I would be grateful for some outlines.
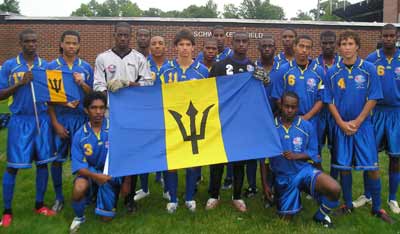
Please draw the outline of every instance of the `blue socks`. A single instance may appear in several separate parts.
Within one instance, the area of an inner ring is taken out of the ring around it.
[[[250,188],[254,189],[255,191],[256,187],[256,183],[257,165],[257,160],[250,160],[246,162],[246,174],[248,183]]]
[[[196,184],[199,173],[199,169],[197,168],[189,168],[187,169],[186,170],[186,186],[185,197],[185,201],[189,201],[193,200],[194,194],[195,194]]]
[[[178,178],[177,171],[173,172],[167,172],[167,185],[169,193],[171,198],[170,202],[176,203],[177,201],[177,194]]]
[[[44,196],[47,188],[48,178],[48,170],[47,165],[40,165],[42,166],[37,166],[36,171],[36,202],[43,202],[44,200]]]
[[[396,195],[398,188],[400,180],[400,172],[390,172],[389,175],[389,200],[396,200]]]
[[[64,201],[64,198],[62,188],[62,165],[60,166],[51,166],[51,173],[54,189],[56,196],[56,200],[63,201]]]
[[[339,206],[339,201],[332,201],[328,200],[325,196],[322,196],[321,199],[321,204],[318,210],[314,216],[317,220],[324,220],[324,217],[329,215],[332,210]]]
[[[373,213],[374,213],[378,212],[381,208],[381,194],[380,196],[381,188],[381,182],[380,178],[377,179],[373,179],[368,177],[367,182],[367,187],[371,194],[372,202],[372,209]]]
[[[4,209],[11,209],[13,196],[14,192],[15,182],[16,178],[16,174],[12,174],[7,171],[7,168],[3,176],[3,193]]]
[[[84,216],[84,212],[86,203],[86,199],[84,198],[79,201],[72,201],[72,207],[74,211],[76,216],[78,217],[82,217]]]
[[[364,190],[364,194],[366,198],[370,199],[371,197],[371,192],[368,187],[368,179],[369,179],[368,175],[368,171],[364,171],[363,174],[363,178]]]
[[[148,180],[149,174],[147,173],[143,174],[141,174],[139,175],[141,184],[141,189],[145,192],[147,193],[149,189],[148,188]]]
[[[345,202],[346,207],[349,208],[353,208],[352,199],[352,173],[346,174],[341,173],[341,180],[340,180],[343,193],[343,198]]]

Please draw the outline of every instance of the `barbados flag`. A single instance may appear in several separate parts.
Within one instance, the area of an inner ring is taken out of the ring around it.
[[[65,72],[58,70],[53,70],[35,69],[35,68],[31,70],[33,75],[33,83],[35,92],[36,102],[57,102],[62,103],[80,100],[79,88],[75,82],[73,76],[72,72]]]
[[[126,88],[109,95],[110,107],[109,154],[108,174],[112,176],[120,176],[214,164],[275,156],[282,154],[282,149],[262,82],[252,78],[250,72],[229,76],[188,81],[145,87]]]

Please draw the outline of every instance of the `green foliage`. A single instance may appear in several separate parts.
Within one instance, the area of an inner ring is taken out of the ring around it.
[[[20,13],[19,2],[16,0],[4,0],[2,4],[0,4],[0,11],[6,12],[10,12],[19,14]]]
[[[291,18],[291,20],[313,20],[313,18],[309,13],[301,11],[300,9],[297,13],[296,17]]]
[[[231,4],[225,4],[224,6],[224,10],[222,14],[224,18],[240,18],[239,12],[239,8],[234,5],[235,4],[229,3]]]
[[[282,8],[278,6],[271,4],[269,0],[243,0],[239,7],[238,7],[233,4],[228,4],[224,5],[224,12],[221,14],[226,18],[234,18],[255,19],[275,19],[279,20],[284,18],[284,12]]]
[[[91,0],[88,4],[81,4],[80,8],[79,8],[71,13],[72,16],[86,16],[109,17],[127,17],[142,16],[142,11],[136,3],[133,3],[129,0],[107,0],[103,3],[99,3],[95,0]]]
[[[352,4],[348,1],[344,0],[327,0],[320,3],[320,20],[323,21],[343,21],[343,19],[331,13],[337,8],[342,8],[345,6],[351,5]],[[317,10],[316,8],[309,11],[309,15],[314,19],[316,19],[317,15]]]

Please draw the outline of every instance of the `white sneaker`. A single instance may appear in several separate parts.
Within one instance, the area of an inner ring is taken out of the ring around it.
[[[171,203],[167,203],[166,210],[167,208],[167,212],[171,214],[176,212],[178,205],[178,203],[177,203],[169,202]]]
[[[393,200],[389,200],[391,201],[388,201],[388,204],[390,208],[393,213],[398,214],[400,213],[400,209],[397,201]]]
[[[169,192],[168,191],[164,193],[163,191],[163,198],[169,201],[171,200],[171,198]]]
[[[368,198],[364,195],[360,195],[362,196],[359,196],[356,200],[352,202],[354,208],[358,208],[363,206],[368,203],[368,204],[372,204],[372,199],[370,198]]]
[[[205,209],[207,210],[211,210],[216,208],[217,207],[219,203],[219,199],[211,198],[210,197],[207,201]]]
[[[307,194],[305,198],[308,200],[312,200],[313,198],[311,195]]]
[[[136,195],[134,196],[134,200],[137,201],[138,201],[150,195],[150,191],[146,192],[148,193],[144,192],[141,188],[140,190],[136,191]]]
[[[194,200],[190,200],[192,201],[186,201],[185,204],[188,209],[193,212],[197,211],[196,210],[196,201]]]
[[[81,217],[75,217],[73,220],[73,221],[70,226],[70,232],[71,234],[76,233],[77,233],[78,230],[81,224],[85,222],[85,216]]]

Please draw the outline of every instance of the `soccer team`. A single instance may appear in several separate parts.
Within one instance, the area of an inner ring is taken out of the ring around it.
[[[225,45],[225,29],[221,26],[215,26],[212,30],[212,37],[205,39],[202,51],[194,60],[195,39],[191,31],[185,28],[177,32],[173,42],[176,57],[172,61],[166,58],[168,44],[162,36],[152,36],[148,29],[140,29],[136,32],[137,50],[129,48],[133,30],[128,23],[121,22],[115,25],[114,37],[115,43],[114,47],[98,55],[93,70],[89,63],[79,58],[80,34],[76,31],[66,31],[60,36],[60,57],[48,63],[37,55],[38,35],[31,29],[24,30],[18,35],[22,53],[3,63],[0,74],[0,100],[9,99],[9,107],[12,114],[8,125],[7,166],[3,176],[3,199],[4,209],[1,225],[6,228],[12,224],[12,205],[17,169],[32,167],[32,161],[36,162],[36,190],[35,213],[47,216],[54,216],[64,208],[64,198],[62,188],[63,163],[70,159],[75,178],[72,195],[72,205],[75,215],[69,231],[76,232],[85,219],[85,207],[92,202],[96,204],[95,213],[107,221],[115,216],[117,202],[121,192],[127,212],[136,212],[136,202],[150,195],[148,184],[149,174],[134,175],[116,178],[103,174],[108,148],[107,92],[118,92],[121,88],[155,85],[249,72],[265,86],[266,94],[275,117],[275,125],[283,147],[283,154],[264,160],[250,160],[210,166],[209,198],[205,206],[206,211],[214,209],[220,204],[220,189],[232,189],[232,203],[239,212],[247,212],[247,207],[242,197],[245,174],[249,185],[243,194],[247,198],[254,196],[258,191],[256,185],[257,168],[259,163],[265,206],[276,205],[279,216],[287,220],[300,211],[302,194],[317,201],[321,205],[312,219],[326,227],[332,227],[332,221],[329,215],[333,209],[339,215],[349,214],[356,208],[371,202],[371,214],[391,224],[393,219],[381,208],[381,184],[377,152],[385,149],[389,157],[389,192],[388,205],[393,213],[399,214],[400,210],[396,198],[400,177],[400,51],[396,48],[397,28],[389,23],[382,28],[382,46],[364,60],[357,55],[361,45],[359,35],[353,31],[344,31],[337,37],[333,31],[323,31],[320,36],[321,55],[312,59],[313,41],[309,35],[298,35],[293,28],[285,28],[280,34],[284,50],[276,55],[275,41],[272,35],[267,35],[257,41],[259,58],[255,63],[248,58],[249,36],[246,32],[234,32],[230,48]],[[80,91],[80,100],[66,103],[34,103],[34,96],[32,68],[72,72],[74,80]],[[168,200],[166,208],[169,213],[175,212],[178,207],[178,171],[165,171],[156,173],[156,181],[164,186],[163,197]],[[185,205],[191,212],[196,210],[197,183],[203,179],[200,167],[186,169]],[[364,171],[364,194],[352,201],[352,169]],[[54,190],[56,195],[54,205],[50,208],[44,205],[44,195],[47,188],[49,163]],[[324,173],[321,164],[321,150],[327,141],[330,150],[331,162],[330,175]],[[339,199],[342,192],[344,204],[339,207]],[[135,191],[139,176],[141,189]],[[225,166],[226,176],[222,182]]]

